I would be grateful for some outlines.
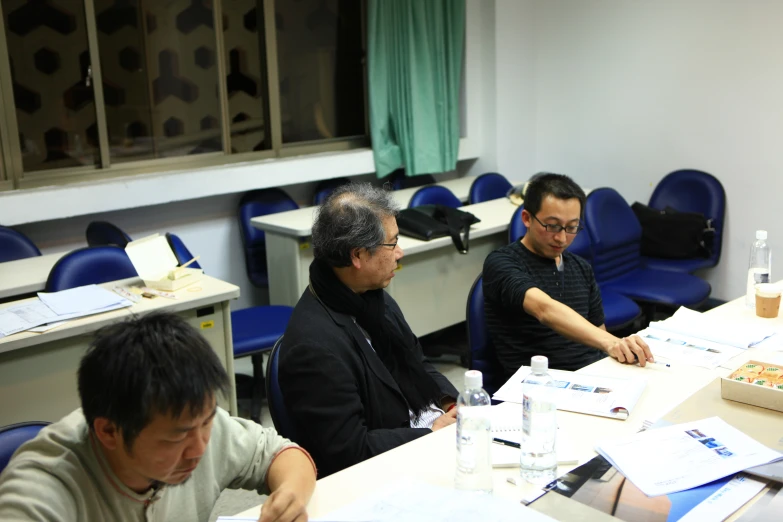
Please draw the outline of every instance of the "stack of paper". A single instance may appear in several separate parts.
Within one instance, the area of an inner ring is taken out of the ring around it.
[[[548,370],[555,382],[550,391],[558,409],[607,417],[623,420],[627,419],[646,387],[646,381],[642,379],[620,379],[559,370]],[[523,403],[522,381],[530,371],[529,367],[522,366],[493,396],[493,400]]]
[[[39,298],[28,302],[0,310],[0,337],[67,320],[131,306],[133,302],[120,296],[115,293],[95,285],[89,285],[52,293],[38,293]]]
[[[664,495],[693,488],[755,466],[783,459],[783,455],[772,450],[728,424],[717,416],[712,418],[644,431],[631,436],[600,444],[595,449],[626,477],[648,496]]]
[[[651,351],[655,357],[679,363],[711,369],[715,369],[743,352],[741,348],[663,330],[657,327],[658,323],[653,323],[650,327],[637,333],[650,347]]]
[[[691,310],[681,306],[671,317],[665,320],[650,323],[650,328],[692,338],[699,339],[743,349],[752,347],[776,333],[776,329],[772,326],[759,325],[758,323],[748,324],[732,321],[724,317],[716,317]]]

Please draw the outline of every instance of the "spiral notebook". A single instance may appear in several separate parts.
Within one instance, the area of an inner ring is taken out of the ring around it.
[[[492,464],[494,468],[507,467],[518,467],[520,460],[520,448],[497,442],[499,440],[513,444],[521,444],[522,426],[522,414],[521,405],[518,407],[492,407],[492,436],[494,441],[491,447]],[[559,465],[578,464],[579,460],[570,441],[563,431],[558,429],[555,449]]]

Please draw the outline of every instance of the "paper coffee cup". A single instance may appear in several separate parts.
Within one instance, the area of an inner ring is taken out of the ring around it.
[[[769,283],[760,283],[755,285],[756,295],[756,315],[763,318],[774,318],[778,316],[781,299],[781,289],[777,285]]]

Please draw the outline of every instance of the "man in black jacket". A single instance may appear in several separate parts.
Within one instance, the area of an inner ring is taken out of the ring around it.
[[[285,403],[297,431],[297,441],[312,454],[321,478],[455,422],[457,390],[423,358],[422,349],[396,302],[383,290],[391,281],[403,253],[397,242],[399,233],[396,221],[397,207],[387,192],[364,183],[346,185],[335,190],[319,209],[312,231],[312,242],[315,259],[310,267],[310,284],[298,302],[284,336],[279,358],[279,380]]]

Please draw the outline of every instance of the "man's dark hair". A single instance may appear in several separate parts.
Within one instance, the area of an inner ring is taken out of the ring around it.
[[[167,313],[154,313],[111,325],[100,329],[81,361],[78,373],[78,387],[83,413],[90,428],[94,430],[94,419],[104,417],[115,424],[122,433],[126,447],[130,451],[134,440],[155,414],[168,414],[178,418],[186,408],[193,417],[202,412],[206,401],[228,391],[229,379],[216,354],[202,335],[179,316]]]
[[[584,212],[586,196],[583,190],[569,177],[565,175],[543,172],[535,175],[531,178],[526,189],[524,199],[524,208],[533,216],[537,215],[541,208],[543,200],[546,196],[551,195],[558,199],[565,200],[575,198],[579,200],[580,206],[580,219]]]
[[[334,267],[346,267],[351,265],[351,251],[356,248],[367,248],[371,255],[385,240],[384,218],[397,216],[398,208],[389,192],[365,182],[347,184],[336,188],[319,208],[312,229],[312,242],[315,259],[320,259]]]

